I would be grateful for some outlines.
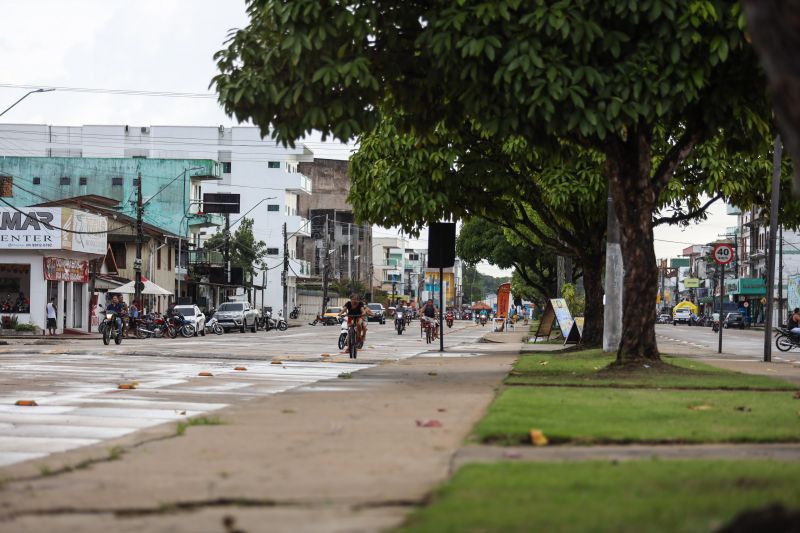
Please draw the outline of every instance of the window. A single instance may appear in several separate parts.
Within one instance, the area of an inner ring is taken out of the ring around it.
[[[34,184],[32,185],[40,185],[41,181],[41,178],[39,177],[33,177],[32,183]]]
[[[342,227],[342,235],[346,236],[350,235],[350,225],[348,224],[343,224]]]
[[[13,177],[9,176],[0,176],[0,197],[13,197]]]
[[[273,169],[277,169],[281,168],[281,163],[278,161],[269,161],[268,164],[268,168]]]
[[[79,185],[83,186],[87,185],[87,177],[79,177]]]
[[[279,212],[280,208],[281,207],[277,204],[268,204],[267,207],[267,211],[270,212]]]
[[[10,308],[5,314],[9,313],[30,313],[30,301],[31,273],[29,264],[0,264],[0,294],[5,296],[8,295],[7,302]],[[9,324],[0,324],[2,327],[9,328]],[[11,316],[4,320],[11,320]]]
[[[123,178],[121,177],[113,177],[112,180],[112,186],[122,186],[123,184]]]
[[[110,244],[113,256],[116,264],[119,269],[123,269],[126,268],[126,253],[127,249],[125,243],[112,242]]]
[[[156,254],[156,267],[157,269],[161,269],[161,248],[158,248]]]
[[[231,173],[232,165],[232,163],[223,161],[222,163],[221,161],[222,168],[222,172],[227,174]]]
[[[69,177],[61,177],[59,182],[61,186],[62,185],[70,185],[70,181],[71,181]]]
[[[279,254],[279,248],[267,248],[267,255],[272,256],[278,256]]]

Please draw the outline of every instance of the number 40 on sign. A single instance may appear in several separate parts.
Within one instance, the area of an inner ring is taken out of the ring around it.
[[[728,264],[732,262],[734,257],[733,248],[732,244],[723,243],[715,244],[712,252],[712,256],[714,260],[717,264],[724,265]]]

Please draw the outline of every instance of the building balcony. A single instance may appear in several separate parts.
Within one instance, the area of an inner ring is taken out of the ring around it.
[[[191,182],[201,181],[218,180],[222,180],[222,165],[215,161],[208,164],[203,164],[203,170],[190,171],[189,175]]]
[[[224,256],[221,251],[211,250],[200,249],[196,250],[188,250],[189,265],[211,267],[224,267]]]
[[[312,276],[312,264],[308,261],[303,260],[299,259],[289,259],[290,271],[290,275],[294,275],[299,278],[308,278]]]
[[[287,232],[288,235],[311,237],[311,225],[309,220],[300,216],[286,216]]]
[[[187,223],[190,228],[195,229],[211,227],[221,227],[224,223],[223,215],[206,213],[193,213],[187,216]]]
[[[312,180],[308,177],[300,173],[285,173],[285,174],[286,190],[293,193],[312,195]]]

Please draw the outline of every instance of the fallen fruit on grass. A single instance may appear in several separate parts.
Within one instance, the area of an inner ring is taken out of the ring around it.
[[[548,439],[541,430],[535,429],[530,429],[530,435],[532,444],[536,446],[543,446],[548,444]]]
[[[416,424],[418,427],[433,428],[442,427],[442,423],[440,421],[433,419],[429,420],[416,420]]]
[[[691,410],[701,411],[705,411],[712,410],[712,407],[708,405],[691,405],[687,408]]]
[[[199,372],[198,376],[207,377],[211,377],[214,375],[210,372],[204,371],[200,372]]]
[[[38,406],[37,402],[34,400],[18,400],[15,404],[15,405],[20,406]]]
[[[238,366],[233,369],[236,371],[246,371],[247,369],[247,368],[242,366]]]

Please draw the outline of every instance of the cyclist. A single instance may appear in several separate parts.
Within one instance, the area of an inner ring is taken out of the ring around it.
[[[432,299],[429,299],[424,305],[421,311],[421,319],[429,323],[429,326],[433,326],[434,338],[437,336],[438,330],[438,324],[436,321],[436,317],[438,313],[438,309],[435,305]]]
[[[372,315],[372,313],[364,302],[359,299],[359,295],[357,293],[353,293],[350,300],[343,305],[342,310],[339,315],[340,316],[347,314],[347,316],[355,321],[358,337],[362,342],[366,342],[366,325],[364,319],[364,315]]]

